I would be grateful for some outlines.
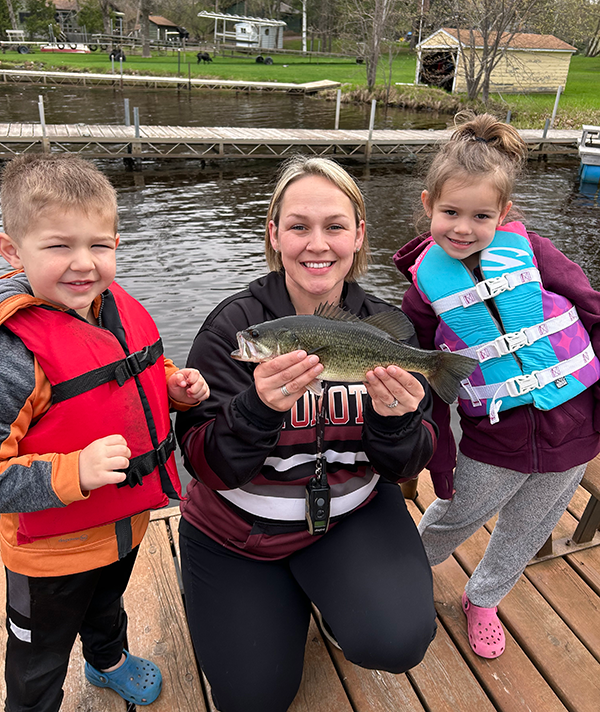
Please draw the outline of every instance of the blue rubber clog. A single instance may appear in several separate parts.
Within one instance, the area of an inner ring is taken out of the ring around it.
[[[85,676],[90,683],[98,687],[110,688],[116,692],[124,699],[137,705],[148,705],[156,700],[162,690],[162,676],[158,667],[146,659],[130,655],[128,651],[124,651],[126,658],[123,664],[113,672],[102,672],[85,662]]]

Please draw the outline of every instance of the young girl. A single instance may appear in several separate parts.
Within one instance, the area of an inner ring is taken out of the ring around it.
[[[496,606],[512,588],[528,563],[547,539],[578,486],[587,463],[600,451],[599,363],[593,351],[600,354],[600,294],[593,290],[579,266],[567,259],[549,240],[527,231],[521,222],[504,222],[510,210],[513,184],[528,150],[516,130],[486,114],[463,122],[433,160],[421,198],[425,212],[431,222],[430,233],[416,237],[393,257],[398,268],[412,283],[401,306],[414,322],[421,347],[457,351],[478,359],[480,364],[459,392],[462,436],[458,456],[451,431],[449,408],[435,396],[434,417],[440,428],[439,446],[429,465],[438,499],[426,510],[419,527],[431,565],[439,564],[494,514],[500,513],[484,556],[468,582],[462,600],[472,650],[484,658],[498,657],[505,649],[505,639]]]

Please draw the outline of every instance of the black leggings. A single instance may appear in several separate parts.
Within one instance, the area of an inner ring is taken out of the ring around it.
[[[311,601],[318,607],[348,660],[362,667],[400,673],[419,664],[436,632],[431,571],[417,531],[397,484],[379,483],[377,496],[367,505],[349,516],[308,547],[280,561],[257,561],[228,550],[195,530],[193,537],[180,536],[182,570],[188,620],[197,657],[211,685],[216,706],[222,712],[285,712],[293,701],[301,680]]]
[[[127,619],[121,599],[129,581],[138,551],[137,547],[121,560],[104,567],[81,573],[54,577],[29,577],[7,571],[7,624],[8,636],[5,675],[7,689],[6,712],[58,712],[63,696],[62,686],[67,672],[71,650],[78,634],[81,638],[84,658],[97,668],[106,669],[118,662],[126,645]]]

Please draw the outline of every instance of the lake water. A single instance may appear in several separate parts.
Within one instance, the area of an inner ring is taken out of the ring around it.
[[[149,164],[142,173],[127,173],[119,161],[99,162],[116,187],[119,195],[121,244],[118,251],[118,279],[153,315],[163,336],[167,355],[183,365],[192,341],[205,316],[223,299],[266,271],[263,253],[264,222],[276,167],[275,161],[204,168],[193,162]],[[211,125],[320,128],[333,126],[335,104],[318,98],[273,94],[130,90],[125,93],[104,88],[51,87],[7,85],[0,96],[0,121],[37,121],[37,96],[43,93],[48,123],[122,123],[124,95],[129,97],[131,106],[139,106],[142,124]],[[530,228],[552,239],[566,255],[580,264],[596,288],[600,288],[599,224],[600,218],[597,195],[579,192],[576,158],[564,158],[543,162],[531,161],[513,199],[521,209]],[[414,236],[413,217],[422,188],[420,164],[399,164],[347,166],[365,192],[368,214],[368,232],[373,254],[372,268],[362,282],[367,289],[398,305],[407,286],[390,259],[397,248]],[[379,112],[376,126],[444,128],[449,117],[395,111]],[[364,128],[369,120],[366,106],[342,106],[341,127]]]
[[[264,223],[277,163],[264,161],[202,168],[196,162],[145,163],[143,173],[127,173],[118,161],[99,162],[117,189],[119,197],[121,242],[117,254],[119,282],[151,312],[163,337],[166,354],[178,364],[184,366],[191,342],[207,314],[223,299],[266,271],[263,253]],[[47,123],[123,123],[123,96],[129,97],[131,107],[138,105],[142,124],[275,127],[280,128],[333,128],[335,104],[316,98],[271,94],[215,93],[133,90],[122,93],[114,90],[7,85],[0,96],[0,122],[37,121],[37,95],[43,93]],[[600,290],[600,211],[596,186],[581,192],[577,179],[578,160],[574,157],[530,162],[513,199],[524,214],[528,227],[553,240],[569,258],[580,264],[594,287]],[[407,286],[390,259],[396,250],[415,235],[413,216],[420,203],[422,165],[399,163],[383,165],[347,165],[362,187],[367,201],[369,239],[374,257],[369,273],[360,281],[366,289],[398,305]],[[449,117],[395,111],[377,112],[376,128],[445,128]],[[342,106],[340,128],[367,128],[368,106]],[[183,482],[190,477],[180,468]]]

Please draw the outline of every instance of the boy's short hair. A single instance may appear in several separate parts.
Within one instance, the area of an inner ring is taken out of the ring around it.
[[[2,173],[2,182],[0,190],[0,203],[5,233],[17,240],[23,237],[40,212],[49,207],[57,207],[66,210],[77,209],[87,214],[94,212],[114,215],[114,228],[116,234],[118,223],[116,191],[106,177],[90,162],[77,157],[63,155],[23,154],[9,162]]]

